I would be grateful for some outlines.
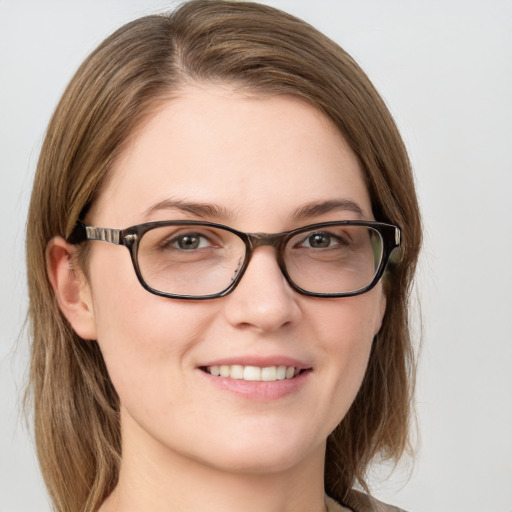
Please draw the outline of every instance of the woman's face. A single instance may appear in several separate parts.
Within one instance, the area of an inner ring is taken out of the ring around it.
[[[233,471],[262,473],[294,467],[312,456],[323,461],[326,438],[344,416],[355,397],[365,371],[373,338],[380,326],[386,302],[380,284],[364,295],[346,298],[325,299],[302,296],[290,288],[277,265],[273,247],[258,247],[238,287],[226,297],[202,301],[169,299],[148,293],[138,282],[126,247],[91,241],[87,285],[82,294],[92,313],[89,336],[98,340],[112,381],[120,397],[124,450],[157,455],[164,460],[192,460],[208,466]],[[331,123],[310,106],[295,98],[248,96],[218,85],[188,86],[142,126],[119,160],[87,219],[88,224],[118,229],[150,221],[191,219],[218,222],[246,232],[275,233],[322,221],[360,219],[373,220],[370,201],[357,159]],[[216,365],[268,367],[282,365],[306,370],[293,379],[259,383],[212,375],[203,369]],[[342,202],[354,202],[362,213]]]

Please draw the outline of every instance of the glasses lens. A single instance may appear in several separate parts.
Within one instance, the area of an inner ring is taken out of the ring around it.
[[[373,228],[365,226],[340,225],[326,226],[302,232],[293,236],[286,244],[284,259],[288,275],[295,284],[307,292],[331,294],[355,292],[366,287],[373,281],[381,263],[383,255],[383,241],[379,232]]]
[[[237,275],[243,263],[246,249],[243,241],[236,235],[227,230],[200,225],[170,225],[153,228],[145,233],[139,242],[138,255],[139,268],[143,279],[148,286],[160,292],[178,295],[205,296],[219,293],[228,288]]]

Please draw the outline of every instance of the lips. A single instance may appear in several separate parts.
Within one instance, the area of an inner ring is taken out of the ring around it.
[[[287,356],[274,354],[267,356],[242,355],[208,361],[196,368],[204,377],[206,382],[225,393],[226,392],[241,399],[256,402],[263,402],[267,403],[276,400],[298,393],[308,382],[313,371],[312,366],[300,360]]]
[[[282,380],[291,379],[299,375],[302,370],[295,366],[280,365],[262,366],[234,364],[230,365],[225,364],[223,365],[213,365],[200,368],[207,373],[216,377],[227,378],[238,380],[268,382],[273,382]]]

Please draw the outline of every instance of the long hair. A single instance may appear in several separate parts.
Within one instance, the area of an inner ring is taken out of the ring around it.
[[[359,160],[376,219],[401,226],[404,243],[384,279],[387,307],[380,332],[375,338],[363,384],[350,410],[328,439],[325,476],[325,492],[340,500],[356,482],[364,486],[367,467],[377,455],[397,461],[407,447],[415,367],[408,322],[409,295],[421,240],[420,218],[410,163],[402,140],[386,106],[362,70],[346,52],[307,23],[271,7],[248,2],[196,0],[185,4],[170,14],[147,16],[127,24],[104,41],[82,64],[65,91],[48,126],[36,172],[28,218],[26,247],[30,304],[29,314],[32,343],[29,395],[33,402],[36,446],[43,476],[57,512],[96,511],[117,484],[121,452],[118,397],[109,378],[97,342],[80,339],[60,312],[46,273],[45,252],[49,240],[56,235],[68,237],[76,221],[93,204],[112,166],[139,125],[165,101],[191,82],[221,82],[235,84],[237,88],[264,95],[290,95],[303,99],[328,117],[337,127]]]

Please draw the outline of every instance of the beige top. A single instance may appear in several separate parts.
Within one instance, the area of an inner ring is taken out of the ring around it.
[[[335,501],[331,498],[327,496],[326,497],[326,502],[327,512],[350,512],[350,509],[348,509],[342,506]]]
[[[328,512],[406,512],[401,509],[390,505],[387,505],[367,495],[357,491],[351,490],[346,499],[346,507],[341,505],[330,497],[326,496],[326,504]]]

